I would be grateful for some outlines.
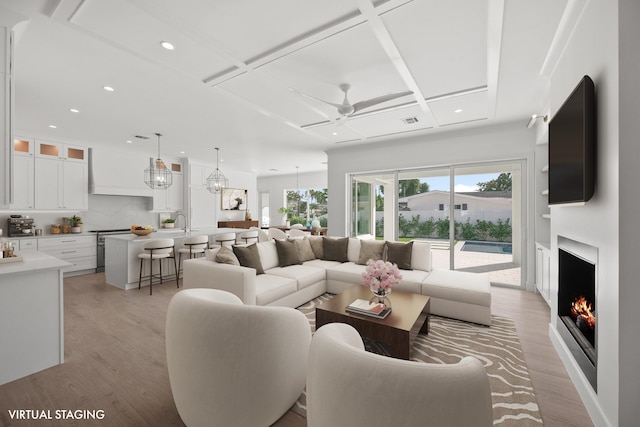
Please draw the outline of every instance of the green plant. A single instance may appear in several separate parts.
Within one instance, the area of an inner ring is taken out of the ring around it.
[[[70,220],[73,226],[77,226],[82,224],[83,223],[81,218],[75,215],[74,214],[71,218],[70,216]]]
[[[167,224],[175,223],[175,219],[171,218],[168,218],[163,221],[163,222]]]
[[[287,207],[281,207],[278,209],[278,213],[282,214],[286,214],[287,218],[287,219],[291,219],[291,218],[293,215],[293,210]]]

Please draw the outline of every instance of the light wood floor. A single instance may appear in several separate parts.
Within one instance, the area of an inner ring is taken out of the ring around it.
[[[149,296],[148,289],[124,291],[105,284],[103,273],[65,278],[65,363],[4,385],[0,387],[0,426],[33,426],[33,421],[11,421],[8,411],[15,409],[51,410],[53,414],[56,409],[81,410],[105,410],[104,420],[67,422],[38,420],[36,426],[80,425],[85,426],[183,426],[172,398],[166,366],[164,335],[166,309],[171,298],[177,292],[175,281],[155,286],[153,296]],[[539,295],[506,288],[492,288],[492,310],[494,314],[512,318],[516,323],[545,426],[583,427],[593,425],[548,337],[549,308]],[[304,418],[290,412],[274,425],[280,427],[307,426]]]

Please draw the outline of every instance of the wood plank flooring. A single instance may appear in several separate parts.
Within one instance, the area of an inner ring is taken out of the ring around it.
[[[104,273],[65,278],[65,363],[4,385],[0,386],[0,426],[59,426],[64,425],[101,426],[183,426],[174,404],[169,384],[166,362],[164,336],[166,309],[171,298],[177,291],[175,281],[155,286],[153,295],[149,296],[148,289],[124,291],[104,283]],[[506,288],[492,288],[492,310],[494,314],[512,318],[516,323],[545,426],[580,427],[593,425],[548,337],[549,308],[539,295]],[[55,410],[104,410],[103,420],[63,421],[58,420],[18,421],[10,419],[8,411],[14,409],[50,410],[55,417]],[[273,425],[280,427],[306,427],[306,420],[291,411]]]

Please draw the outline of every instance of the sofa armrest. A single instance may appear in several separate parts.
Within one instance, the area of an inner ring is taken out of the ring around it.
[[[183,286],[185,289],[192,288],[208,288],[224,290],[229,292],[239,297],[245,305],[256,305],[256,280],[255,282],[256,270],[251,268],[219,263],[203,259],[191,259],[183,261]]]

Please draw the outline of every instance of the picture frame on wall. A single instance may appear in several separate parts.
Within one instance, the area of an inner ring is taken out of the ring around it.
[[[221,206],[222,210],[238,210],[245,211],[247,208],[247,189],[228,188],[224,188],[221,193]]]

